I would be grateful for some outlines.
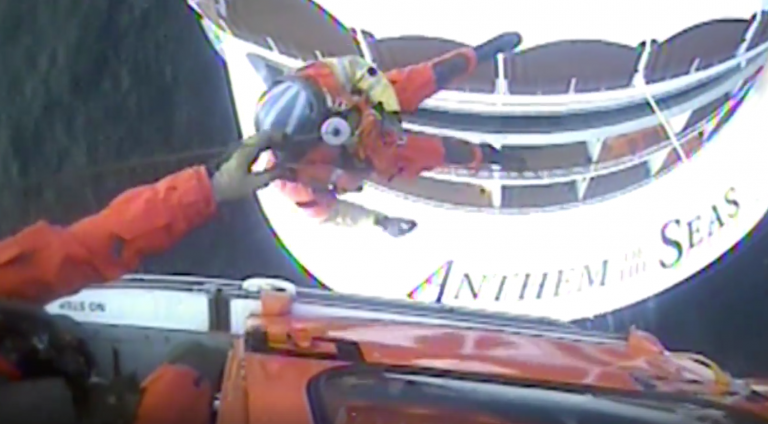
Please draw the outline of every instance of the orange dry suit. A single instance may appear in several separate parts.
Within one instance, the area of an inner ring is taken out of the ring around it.
[[[205,167],[199,166],[182,170],[155,183],[130,189],[113,200],[106,208],[67,227],[60,227],[44,222],[39,222],[0,242],[0,299],[17,301],[41,307],[56,299],[73,294],[90,285],[108,282],[136,269],[144,257],[166,251],[193,229],[205,223],[215,215],[217,208],[211,182]],[[159,367],[142,385],[142,396],[136,419],[136,424],[203,424],[209,421],[213,394],[218,390],[194,368],[180,363],[169,363]],[[0,377],[13,380],[25,377],[0,357]]]
[[[354,161],[366,165],[361,169],[352,171],[336,163],[344,149],[332,149],[326,145],[320,145],[303,158],[301,162],[309,172],[292,181],[279,181],[274,183],[286,196],[311,216],[320,220],[346,226],[353,226],[374,221],[377,213],[355,204],[338,199],[337,194],[361,189],[363,180],[373,175],[386,180],[397,177],[416,178],[423,172],[442,167],[455,166],[475,169],[486,163],[493,162],[501,153],[488,144],[476,144],[453,138],[413,133],[396,134],[381,130],[381,117],[371,108],[364,104],[356,143],[347,150]],[[330,103],[354,104],[348,93],[356,90],[366,92],[370,101],[383,103],[383,109],[397,115],[414,113],[422,102],[457,79],[467,76],[475,70],[478,60],[477,49],[461,48],[429,61],[389,71],[381,79],[376,68],[356,56],[322,60],[312,63],[297,71],[295,76],[322,89],[324,95],[331,99]],[[332,184],[338,191],[323,189]],[[387,91],[393,92],[394,96],[386,97]]]
[[[380,135],[369,122],[373,124],[375,120],[365,114],[362,119],[362,133],[352,150],[354,155],[361,159],[369,161],[373,171],[379,176],[390,178],[401,175],[415,178],[422,172],[445,166],[477,167],[483,162],[483,153],[480,145],[465,142],[458,148],[441,137],[411,134],[404,135],[405,140],[381,139]],[[384,76],[391,86],[396,97],[391,106],[383,105],[385,110],[393,109],[394,113],[410,114],[416,111],[422,102],[455,80],[470,74],[476,69],[477,58],[472,48],[461,48],[433,60],[387,72]],[[342,97],[350,91],[350,83],[344,79],[366,80],[354,77],[355,71],[376,75],[378,71],[357,57],[351,57],[315,62],[299,70],[297,76],[311,81],[334,98]],[[451,69],[450,79],[439,82],[436,70],[448,64],[455,64]],[[367,89],[373,91],[379,87],[374,86]],[[353,75],[344,78],[344,73]]]

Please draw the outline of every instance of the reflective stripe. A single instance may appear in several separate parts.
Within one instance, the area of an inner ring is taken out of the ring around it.
[[[308,95],[302,90],[298,90],[296,95],[297,99],[286,126],[286,133],[290,134],[294,131],[303,111],[309,108]]]
[[[343,88],[347,91],[351,90],[353,81],[353,76],[349,68],[350,60],[343,58],[336,58],[334,61],[334,66],[332,66]]]
[[[294,82],[283,82],[270,90],[260,103],[257,112],[257,123],[259,130],[272,131],[278,131],[293,135],[304,122],[302,120],[308,112],[312,101],[311,94],[307,92],[305,88]]]
[[[358,84],[359,88],[366,92],[371,94],[372,99],[375,95],[374,94],[377,90],[381,90],[386,87],[386,82],[383,78],[379,77],[371,77],[363,76],[359,80]]]
[[[263,112],[260,122],[264,130],[272,128],[279,115],[285,106],[296,94],[300,90],[294,84],[284,83],[273,88],[273,91],[267,95],[259,109],[259,112]]]

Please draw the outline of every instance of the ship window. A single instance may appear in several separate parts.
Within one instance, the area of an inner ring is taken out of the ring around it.
[[[308,396],[316,424],[529,424],[664,424],[673,423],[688,424],[721,423],[748,424],[761,422],[757,417],[686,401],[678,397],[670,400],[644,399],[642,391],[627,397],[518,385],[471,378],[454,374],[437,374],[418,371],[389,370],[366,366],[357,365],[349,368],[335,368],[315,376],[309,383]]]

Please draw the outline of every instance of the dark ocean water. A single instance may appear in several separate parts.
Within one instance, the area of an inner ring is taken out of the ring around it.
[[[8,235],[41,218],[62,224],[96,211],[122,190],[210,158],[200,151],[215,149],[237,137],[225,71],[183,1],[60,0],[53,2],[0,0],[0,217],[0,234]],[[768,287],[766,280],[766,237],[754,237],[734,255],[669,292],[618,313],[583,324],[622,331],[634,323],[659,335],[669,347],[704,352],[735,372],[768,375]],[[148,261],[143,271],[199,274],[237,278],[253,274],[285,276],[296,281],[303,278],[276,247],[255,205],[245,202],[223,208],[218,219],[193,234],[171,252]]]
[[[224,69],[184,2],[178,0],[98,1],[65,0],[50,2],[36,1],[0,1],[0,156],[0,233],[6,236],[39,219],[65,224],[100,208],[121,191],[135,185],[151,181],[186,166],[212,159],[206,152],[238,138]],[[145,271],[193,273],[213,276],[242,277],[256,272],[296,277],[295,271],[287,266],[286,256],[276,250],[256,208],[249,202],[224,207],[218,220],[193,234],[172,252],[147,262]]]

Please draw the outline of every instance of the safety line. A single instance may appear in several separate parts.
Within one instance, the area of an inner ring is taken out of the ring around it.
[[[657,103],[651,94],[650,90],[646,82],[644,74],[640,74],[637,83],[638,87],[643,93],[652,110],[659,120],[673,146],[679,155],[681,162],[685,163],[689,160],[675,131],[670,122],[662,112]]]

